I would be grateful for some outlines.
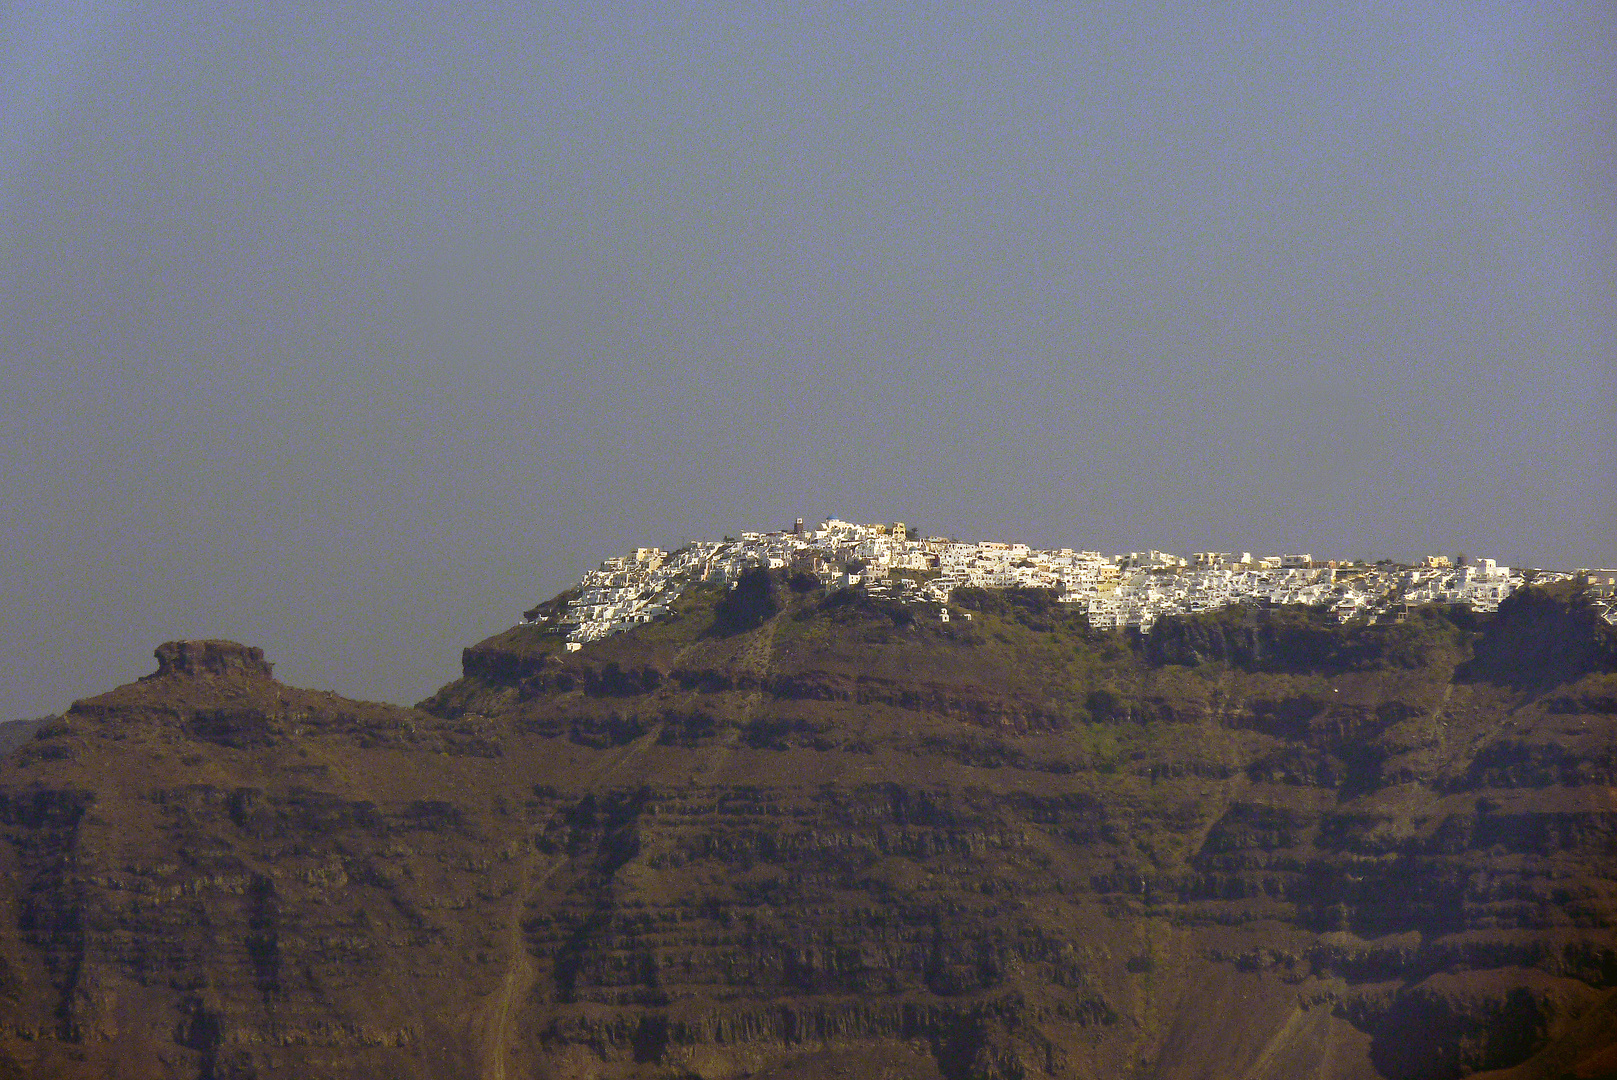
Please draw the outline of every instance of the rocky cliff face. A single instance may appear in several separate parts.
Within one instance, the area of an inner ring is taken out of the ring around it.
[[[0,851],[9,884],[0,943],[0,1074],[33,1076],[628,1077],[1455,1077],[1496,1069],[1514,1078],[1612,1075],[1617,1066],[1617,686],[1609,629],[1585,619],[1574,595],[1524,594],[1491,620],[1429,611],[1400,626],[1349,628],[1262,611],[1165,622],[1145,641],[1089,633],[1044,594],[964,593],[951,620],[842,592],[828,597],[784,580],[762,583],[762,607],[695,589],[670,618],[569,654],[543,629],[523,626],[466,651],[465,677],[408,711],[278,685],[257,653],[228,643],[179,643],[159,649],[159,675],[73,706],[0,770]]]
[[[214,678],[256,680],[273,678],[273,666],[265,660],[261,649],[221,640],[185,640],[165,643],[154,651],[159,666],[157,672],[147,678],[157,679],[174,677],[193,678]]]

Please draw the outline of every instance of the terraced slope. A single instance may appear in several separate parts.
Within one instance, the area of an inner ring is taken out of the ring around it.
[[[464,677],[410,711],[279,685],[255,651],[219,642],[161,648],[156,676],[76,705],[0,769],[8,905],[0,926],[0,1073],[29,1076],[592,1077],[1450,1077],[1497,1069],[1519,1079],[1617,1073],[1617,638],[1566,590],[1523,592],[1491,619],[1433,610],[1399,626],[1340,628],[1297,612],[1230,611],[1162,624],[1145,640],[1087,633],[1048,595],[963,593],[950,618],[760,575],[730,594],[688,592],[673,617],[570,653],[541,628],[523,626],[466,651]]]

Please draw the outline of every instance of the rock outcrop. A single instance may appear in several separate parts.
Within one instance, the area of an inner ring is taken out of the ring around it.
[[[412,711],[279,685],[257,651],[219,642],[160,648],[160,675],[76,704],[0,768],[0,849],[8,920],[0,937],[0,1076],[683,1078],[873,1076],[938,1080],[1053,1077],[1439,1079],[1496,1071],[1513,1079],[1609,1076],[1617,1051],[1617,670],[1570,597],[1494,620],[1430,611],[1399,627],[1347,628],[1261,612],[1164,623],[1147,640],[1088,632],[1046,595],[962,594],[950,622],[894,604],[767,583],[740,600],[694,588],[667,618],[570,653],[542,626],[522,626],[466,651],[464,676]],[[1554,675],[1527,681],[1500,673],[1510,634],[1558,661]],[[1573,658],[1535,637],[1571,626],[1578,636]]]
[[[159,664],[158,671],[147,678],[183,677],[204,678],[269,679],[273,677],[273,665],[264,660],[262,649],[221,640],[179,640],[159,645],[154,654]]]

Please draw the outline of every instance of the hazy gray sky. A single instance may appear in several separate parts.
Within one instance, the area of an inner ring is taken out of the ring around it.
[[[459,648],[504,628],[608,554],[807,518],[904,519],[929,533],[1119,550],[1307,550],[1325,557],[1456,552],[1555,567],[1617,564],[1617,272],[1614,243],[1617,17],[1611,4],[1243,5],[1204,15],[1153,4],[782,7],[553,6],[53,3],[7,6],[0,69],[0,526],[4,545],[0,717],[40,714],[145,673],[161,640],[220,635],[263,646],[288,682],[411,702],[458,674]]]

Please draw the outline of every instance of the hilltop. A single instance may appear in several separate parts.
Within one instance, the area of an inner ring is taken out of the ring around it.
[[[411,710],[283,686],[258,651],[229,643],[170,643],[149,678],[76,704],[0,767],[7,922],[0,944],[0,1076],[884,1077],[941,1080],[1038,1077],[1275,1078],[1605,1077],[1617,1069],[1617,636],[1591,592],[1572,580],[1514,588],[1493,613],[1451,603],[1343,622],[1326,605],[1235,605],[1157,618],[1149,629],[1098,629],[1054,588],[954,586],[944,602],[841,586],[788,563],[683,585],[655,617],[580,643],[564,627],[575,593],[538,606],[528,621],[466,650],[463,676]]]
[[[1606,622],[1617,626],[1617,571],[1558,572],[1501,567],[1495,560],[1428,556],[1419,566],[1315,559],[1311,553],[1254,557],[1249,553],[1196,552],[1188,559],[1153,550],[1112,556],[1067,548],[1038,551],[1025,544],[988,541],[969,543],[946,537],[923,538],[902,523],[858,524],[832,518],[810,531],[799,517],[791,530],[691,542],[673,552],[637,547],[625,557],[608,558],[570,591],[528,612],[526,620],[565,635],[571,649],[663,616],[686,588],[703,583],[732,587],[750,569],[784,569],[827,590],[849,588],[912,605],[946,605],[958,588],[1030,588],[1050,590],[1058,601],[1075,606],[1091,629],[1133,628],[1146,633],[1160,617],[1209,611],[1240,604],[1320,607],[1340,622],[1400,619],[1419,606],[1445,602],[1488,613],[1522,584],[1578,579]]]

